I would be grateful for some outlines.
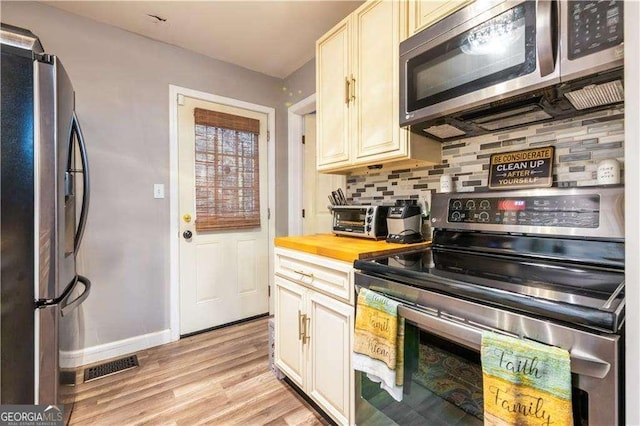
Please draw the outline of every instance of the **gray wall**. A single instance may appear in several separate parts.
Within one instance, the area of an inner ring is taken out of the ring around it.
[[[289,76],[285,78],[283,86],[283,93],[285,97],[285,106],[288,107],[302,100],[315,93],[316,93],[315,68],[315,58],[313,58]]]
[[[276,204],[279,208],[276,220],[277,233],[282,235],[287,230],[286,207],[286,108],[284,104],[283,81],[86,19],[34,2],[2,2],[1,4],[2,22],[30,29],[41,38],[46,51],[60,57],[75,87],[77,110],[88,147],[92,172],[92,191],[91,208],[82,249],[81,273],[89,277],[94,283],[91,296],[82,307],[85,321],[84,337],[79,347],[90,347],[169,328],[169,198],[174,195],[169,193],[169,84],[175,85],[276,108]],[[168,198],[153,199],[153,183],[164,183]]]

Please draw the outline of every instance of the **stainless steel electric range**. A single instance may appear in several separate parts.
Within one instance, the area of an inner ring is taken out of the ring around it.
[[[405,397],[402,402],[391,401],[362,375],[357,374],[356,420],[358,424],[390,423],[407,424],[482,424],[482,383],[479,353],[482,331],[488,330],[564,348],[571,352],[574,422],[578,425],[614,425],[623,423],[624,333],[624,187],[616,187],[560,188],[479,193],[437,194],[432,198],[431,223],[433,230],[432,247],[395,256],[356,261],[356,288],[366,287],[403,302],[399,312],[410,323],[405,352]],[[444,371],[440,384],[447,382],[457,392],[453,398],[433,384],[432,371]],[[423,365],[435,356],[450,361],[435,368]],[[448,369],[454,363],[464,374]]]

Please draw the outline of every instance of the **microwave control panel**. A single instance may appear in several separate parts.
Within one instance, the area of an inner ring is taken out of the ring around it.
[[[621,44],[623,40],[623,1],[569,1],[567,22],[568,28],[568,59],[573,60]]]
[[[455,223],[476,223],[501,225],[563,227],[578,228],[597,228],[599,224],[600,197],[596,195],[571,195],[567,196],[525,197],[494,197],[467,199],[461,198],[453,198],[449,200],[448,213],[448,221]]]

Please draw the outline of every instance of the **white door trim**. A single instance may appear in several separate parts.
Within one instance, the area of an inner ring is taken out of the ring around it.
[[[301,214],[303,207],[303,170],[302,165],[304,161],[304,150],[300,142],[303,134],[303,127],[304,115],[308,114],[316,110],[316,94],[313,94],[288,108],[288,171],[289,205],[288,216],[289,220],[288,227],[288,235],[301,235],[303,231],[303,224]]]
[[[276,215],[275,198],[275,108],[260,105],[173,85],[169,85],[170,131],[170,189],[169,193],[170,203],[170,295],[169,299],[171,340],[176,341],[180,339],[179,262],[179,201],[177,196],[178,192],[178,136],[177,103],[178,95],[183,95],[189,97],[263,113],[267,114],[269,137],[267,142],[268,170],[268,207],[270,211],[270,218],[268,224],[268,241],[272,241],[275,235],[275,219]],[[269,265],[268,274],[269,284],[273,289],[273,244],[269,244]]]

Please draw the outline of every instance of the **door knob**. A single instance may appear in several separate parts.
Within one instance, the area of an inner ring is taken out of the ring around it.
[[[191,239],[193,235],[191,231],[189,230],[183,232],[183,237],[188,240],[189,239]]]

